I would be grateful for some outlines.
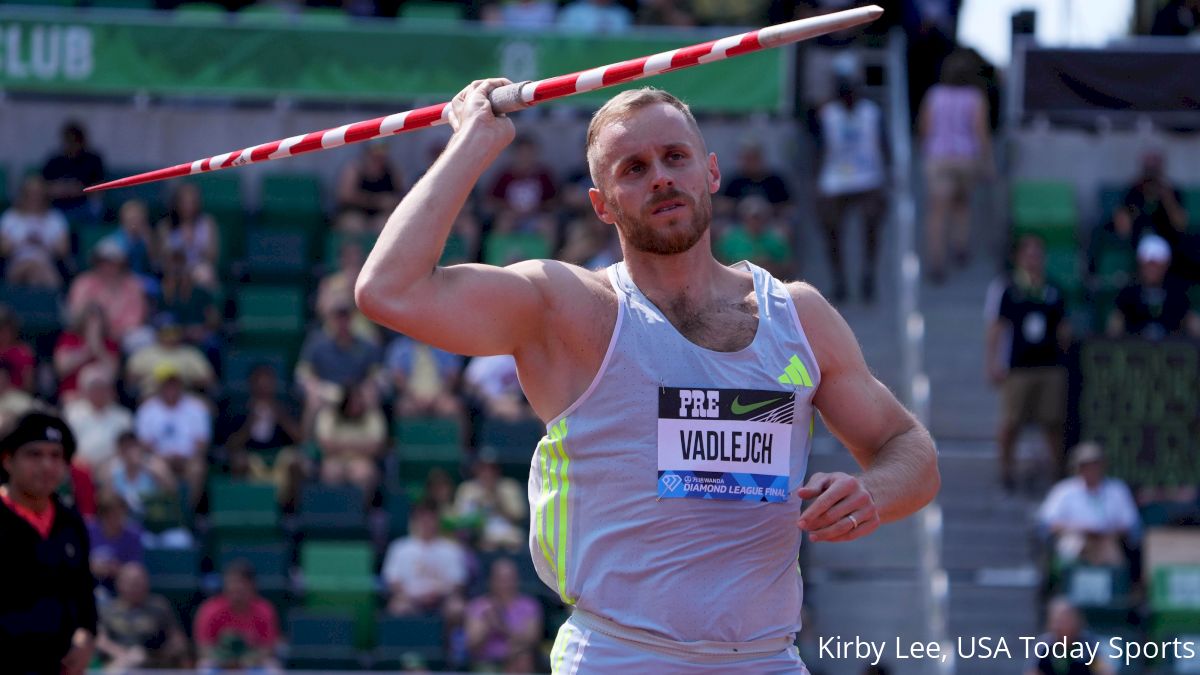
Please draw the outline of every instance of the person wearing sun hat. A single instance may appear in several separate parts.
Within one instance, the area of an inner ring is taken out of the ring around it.
[[[64,505],[55,493],[67,474],[76,443],[69,427],[57,416],[41,412],[29,412],[17,420],[0,438],[0,537],[4,554],[0,558],[0,654],[4,655],[3,672],[16,674],[77,675],[84,671],[91,658],[98,616],[94,596],[95,581],[89,567],[89,536],[83,520],[77,511]]]

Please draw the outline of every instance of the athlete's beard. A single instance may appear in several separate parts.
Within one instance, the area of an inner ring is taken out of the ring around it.
[[[686,225],[681,225],[677,222],[658,226],[647,224],[645,216],[627,214],[619,206],[613,205],[618,229],[626,243],[639,252],[661,255],[675,255],[691,249],[710,227],[712,215],[711,195],[703,193],[698,201],[683,192],[673,189],[657,196],[643,211],[648,214],[661,203],[671,200],[683,200],[691,209],[691,221]]]

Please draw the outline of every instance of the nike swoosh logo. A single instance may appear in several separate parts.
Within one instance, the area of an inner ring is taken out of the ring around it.
[[[740,404],[739,397],[736,396],[730,407],[731,412],[736,415],[743,415],[754,411],[782,399],[782,397],[773,398],[769,400],[747,405]]]

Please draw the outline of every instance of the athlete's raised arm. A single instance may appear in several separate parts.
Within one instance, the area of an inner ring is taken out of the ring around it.
[[[790,288],[822,375],[813,401],[828,429],[848,448],[863,471],[854,477],[843,473],[813,474],[798,495],[812,501],[803,512],[799,525],[810,533],[810,539],[821,541],[846,541],[869,534],[881,524],[908,516],[932,500],[940,486],[935,447],[927,431],[869,371],[855,337],[838,312],[813,287],[794,283]]]
[[[392,213],[356,280],[355,299],[362,312],[371,320],[445,350],[468,355],[511,354],[539,329],[545,304],[541,293],[550,268],[559,264],[543,261],[526,261],[505,268],[473,264],[437,267],[452,224],[483,172],[515,137],[513,121],[493,114],[487,94],[509,81],[497,78],[473,82],[452,100],[450,118],[453,134],[444,152]]]

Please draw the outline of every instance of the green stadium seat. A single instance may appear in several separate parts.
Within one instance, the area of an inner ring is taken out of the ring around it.
[[[229,262],[241,255],[241,236],[246,220],[246,211],[243,199],[240,174],[235,171],[221,171],[194,176],[186,180],[196,184],[200,188],[204,208],[217,222],[221,230],[220,259],[222,266],[227,266]]]
[[[301,547],[301,565],[304,583],[304,606],[309,609],[335,610],[350,613],[354,618],[355,644],[362,648],[369,647],[378,597],[373,549],[369,542],[339,542],[305,541]]]
[[[276,489],[273,484],[223,479],[213,479],[209,485],[210,521],[210,535],[219,547],[234,542],[252,542],[259,543],[277,541],[281,539],[279,508],[276,499]]]
[[[134,10],[147,11],[157,9],[154,0],[89,0],[89,6],[93,8],[125,10]]]
[[[396,455],[400,463],[400,475],[402,479],[423,481],[429,470],[435,467],[443,468],[453,476],[460,476],[463,457],[463,430],[461,421],[455,418],[426,417],[408,418],[396,418],[393,430],[396,441]]]
[[[178,6],[174,11],[174,18],[178,21],[194,23],[216,23],[224,21],[228,15],[227,10],[219,4],[208,2],[187,2]]]
[[[301,538],[305,541],[324,539],[329,540],[366,539],[368,535],[364,496],[361,490],[354,486],[331,486],[317,483],[308,485],[301,492],[297,525]]]
[[[351,16],[338,7],[316,7],[305,9],[299,16],[299,23],[306,28],[343,28],[351,24]]]
[[[200,576],[201,550],[194,548],[146,548],[144,555],[144,561],[153,591],[162,595],[184,616],[188,616],[200,602],[201,594]]]
[[[60,320],[61,314],[59,293],[53,290],[24,286],[13,286],[5,285],[0,287],[0,303],[9,307],[20,319],[22,335],[32,342],[56,334],[62,327]]]
[[[490,448],[495,451],[504,474],[518,480],[527,480],[532,454],[546,431],[540,420],[534,419],[515,421],[507,421],[487,418],[480,427],[477,443],[480,448]]]
[[[1188,214],[1188,232],[1195,234],[1200,234],[1200,187],[1190,187],[1183,190],[1183,205]]]
[[[408,523],[410,515],[410,502],[407,496],[402,493],[400,486],[395,486],[394,489],[387,490],[385,494],[385,509],[388,520],[388,539],[393,540],[406,536],[408,532]]]
[[[483,259],[486,264],[500,266],[504,266],[517,262],[525,260],[549,258],[552,254],[551,244],[544,236],[534,233],[495,233],[488,236],[484,243],[484,252]]]
[[[324,220],[321,195],[322,185],[319,176],[314,173],[297,173],[270,174],[263,177],[261,194],[262,198],[261,221],[264,225],[294,227],[316,230]]]
[[[1150,632],[1152,639],[1167,639],[1178,634],[1195,632],[1200,625],[1200,566],[1171,565],[1159,567],[1153,571],[1150,598],[1151,625]]]
[[[114,225],[106,223],[88,223],[77,225],[73,227],[76,238],[75,248],[77,259],[81,262],[87,261],[96,244],[105,237],[118,231]]]
[[[437,23],[454,24],[463,20],[463,13],[461,5],[453,3],[423,1],[419,0],[410,0],[402,5],[400,12],[400,17],[405,20],[426,23]]]
[[[1124,202],[1128,187],[1109,184],[1099,186],[1098,192],[1099,224],[1107,223],[1111,219],[1113,211]]]
[[[428,667],[436,668],[445,658],[444,636],[446,627],[441,617],[389,617],[380,618],[377,625],[377,646],[372,655],[372,670],[399,670],[405,668],[405,659],[411,655],[419,656]]]
[[[149,532],[157,534],[170,530],[189,526],[188,520],[181,496],[174,492],[162,492],[143,498],[142,502],[143,514],[142,519],[143,527]]]
[[[1083,287],[1082,268],[1082,262],[1079,251],[1075,246],[1047,246],[1045,251],[1046,271],[1047,277],[1061,288],[1066,295],[1069,303],[1078,301]]]
[[[270,25],[283,25],[289,23],[292,17],[289,11],[278,5],[256,3],[245,7],[238,11],[236,15],[240,23],[247,24]]]
[[[357,242],[362,248],[364,259],[373,247],[378,237],[377,233],[363,233],[351,234],[335,231],[331,231],[326,235],[323,261],[331,269],[338,269],[339,258],[342,247],[345,242],[352,241]]]
[[[1065,182],[1043,181],[1018,181],[1013,184],[1011,195],[1011,210],[1014,233],[1017,237],[1027,234],[1037,235],[1044,239],[1047,245],[1077,245],[1079,218],[1072,185]]]
[[[305,229],[257,227],[246,231],[244,239],[244,247],[243,274],[248,275],[250,282],[303,281],[310,273],[310,234]]]
[[[302,335],[305,329],[306,297],[300,288],[281,286],[242,286],[236,293],[238,312],[238,330],[245,334],[273,339]]]
[[[322,671],[359,670],[363,665],[358,651],[354,645],[354,620],[348,613],[325,611],[319,612],[293,611],[288,618],[289,647],[285,661],[289,670],[315,670]]]
[[[0,210],[7,209],[11,205],[10,196],[10,192],[9,179],[7,167],[0,165]]]

